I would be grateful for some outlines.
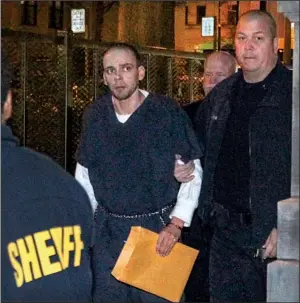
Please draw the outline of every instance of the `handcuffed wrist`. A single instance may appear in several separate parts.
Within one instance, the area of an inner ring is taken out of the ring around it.
[[[183,227],[180,226],[172,222],[170,222],[166,225],[172,225],[181,231],[182,231]]]

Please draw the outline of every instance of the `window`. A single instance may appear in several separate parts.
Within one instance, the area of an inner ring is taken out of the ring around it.
[[[231,25],[235,25],[237,24],[238,14],[238,6],[236,3],[235,5],[231,5],[228,10],[228,24]]]
[[[22,24],[27,25],[36,26],[37,24],[37,1],[25,1],[21,2],[21,4],[23,7],[23,17]]]
[[[189,10],[187,5],[185,8],[185,24],[188,25],[189,24],[188,21]]]
[[[198,25],[201,25],[202,23],[202,17],[205,17],[206,15],[206,6],[197,6],[197,21],[196,21]]]
[[[49,28],[60,29],[64,28],[63,27],[63,2],[61,1],[51,1],[50,5],[49,6]]]
[[[265,11],[266,11],[267,7],[267,5],[266,1],[260,1],[260,10]]]

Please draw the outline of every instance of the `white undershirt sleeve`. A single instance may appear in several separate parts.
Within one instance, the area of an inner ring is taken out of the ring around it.
[[[93,188],[89,178],[88,169],[78,163],[76,164],[75,177],[75,178],[82,186],[85,190],[90,200],[91,205],[94,213],[96,209],[98,204],[98,203],[95,197]]]
[[[202,179],[203,170],[200,163],[199,159],[194,160],[195,168],[193,173],[194,177],[190,182],[182,183],[178,192],[176,205],[170,215],[170,218],[176,217],[184,221],[184,226],[189,227],[191,223],[194,211],[198,206],[198,201],[201,189]]]

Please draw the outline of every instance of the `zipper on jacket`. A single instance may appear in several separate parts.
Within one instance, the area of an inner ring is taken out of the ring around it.
[[[251,179],[252,181],[251,174],[251,161],[252,153],[251,142],[252,140],[251,136],[252,138],[251,129],[251,124],[249,119],[249,129],[248,133],[249,139],[249,169],[250,173],[249,176],[250,174],[249,181],[249,207],[250,213],[252,213],[252,209],[251,192]]]

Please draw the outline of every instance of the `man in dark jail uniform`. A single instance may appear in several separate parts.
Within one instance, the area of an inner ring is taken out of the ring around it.
[[[201,183],[202,171],[199,159],[202,155],[189,119],[182,109],[172,100],[166,97],[140,90],[138,86],[145,74],[145,70],[141,63],[139,54],[133,46],[123,43],[115,43],[105,51],[103,57],[103,78],[110,91],[91,105],[84,114],[82,135],[77,154],[76,176],[88,193],[95,212],[96,228],[96,239],[93,254],[93,266],[95,281],[94,301],[99,302],[166,302],[166,300],[117,281],[111,274],[113,268],[130,231],[131,226],[142,226],[160,234],[155,248],[160,255],[167,256],[180,237],[183,226],[189,226],[194,211],[197,206]],[[179,187],[173,175],[175,155],[180,153],[185,161],[191,160],[195,162],[195,179]]]
[[[241,67],[240,71],[222,82],[211,92],[203,102],[203,107],[195,117],[196,129],[201,145],[205,149],[203,179],[202,189],[200,194],[198,212],[203,221],[216,222],[210,249],[210,293],[212,302],[255,302],[264,301],[266,297],[266,272],[268,260],[276,256],[277,232],[277,202],[290,196],[292,78],[291,72],[278,61],[277,54],[278,43],[275,19],[267,12],[253,10],[242,15],[238,23],[235,38],[236,58]]]
[[[19,147],[17,138],[13,136],[11,129],[5,124],[12,114],[12,94],[10,86],[11,81],[10,68],[2,51],[1,58],[1,200],[1,302],[89,302],[92,297],[92,275],[90,257],[90,249],[92,238],[93,223],[92,212],[88,197],[83,189],[77,181],[49,158],[23,147]]]

